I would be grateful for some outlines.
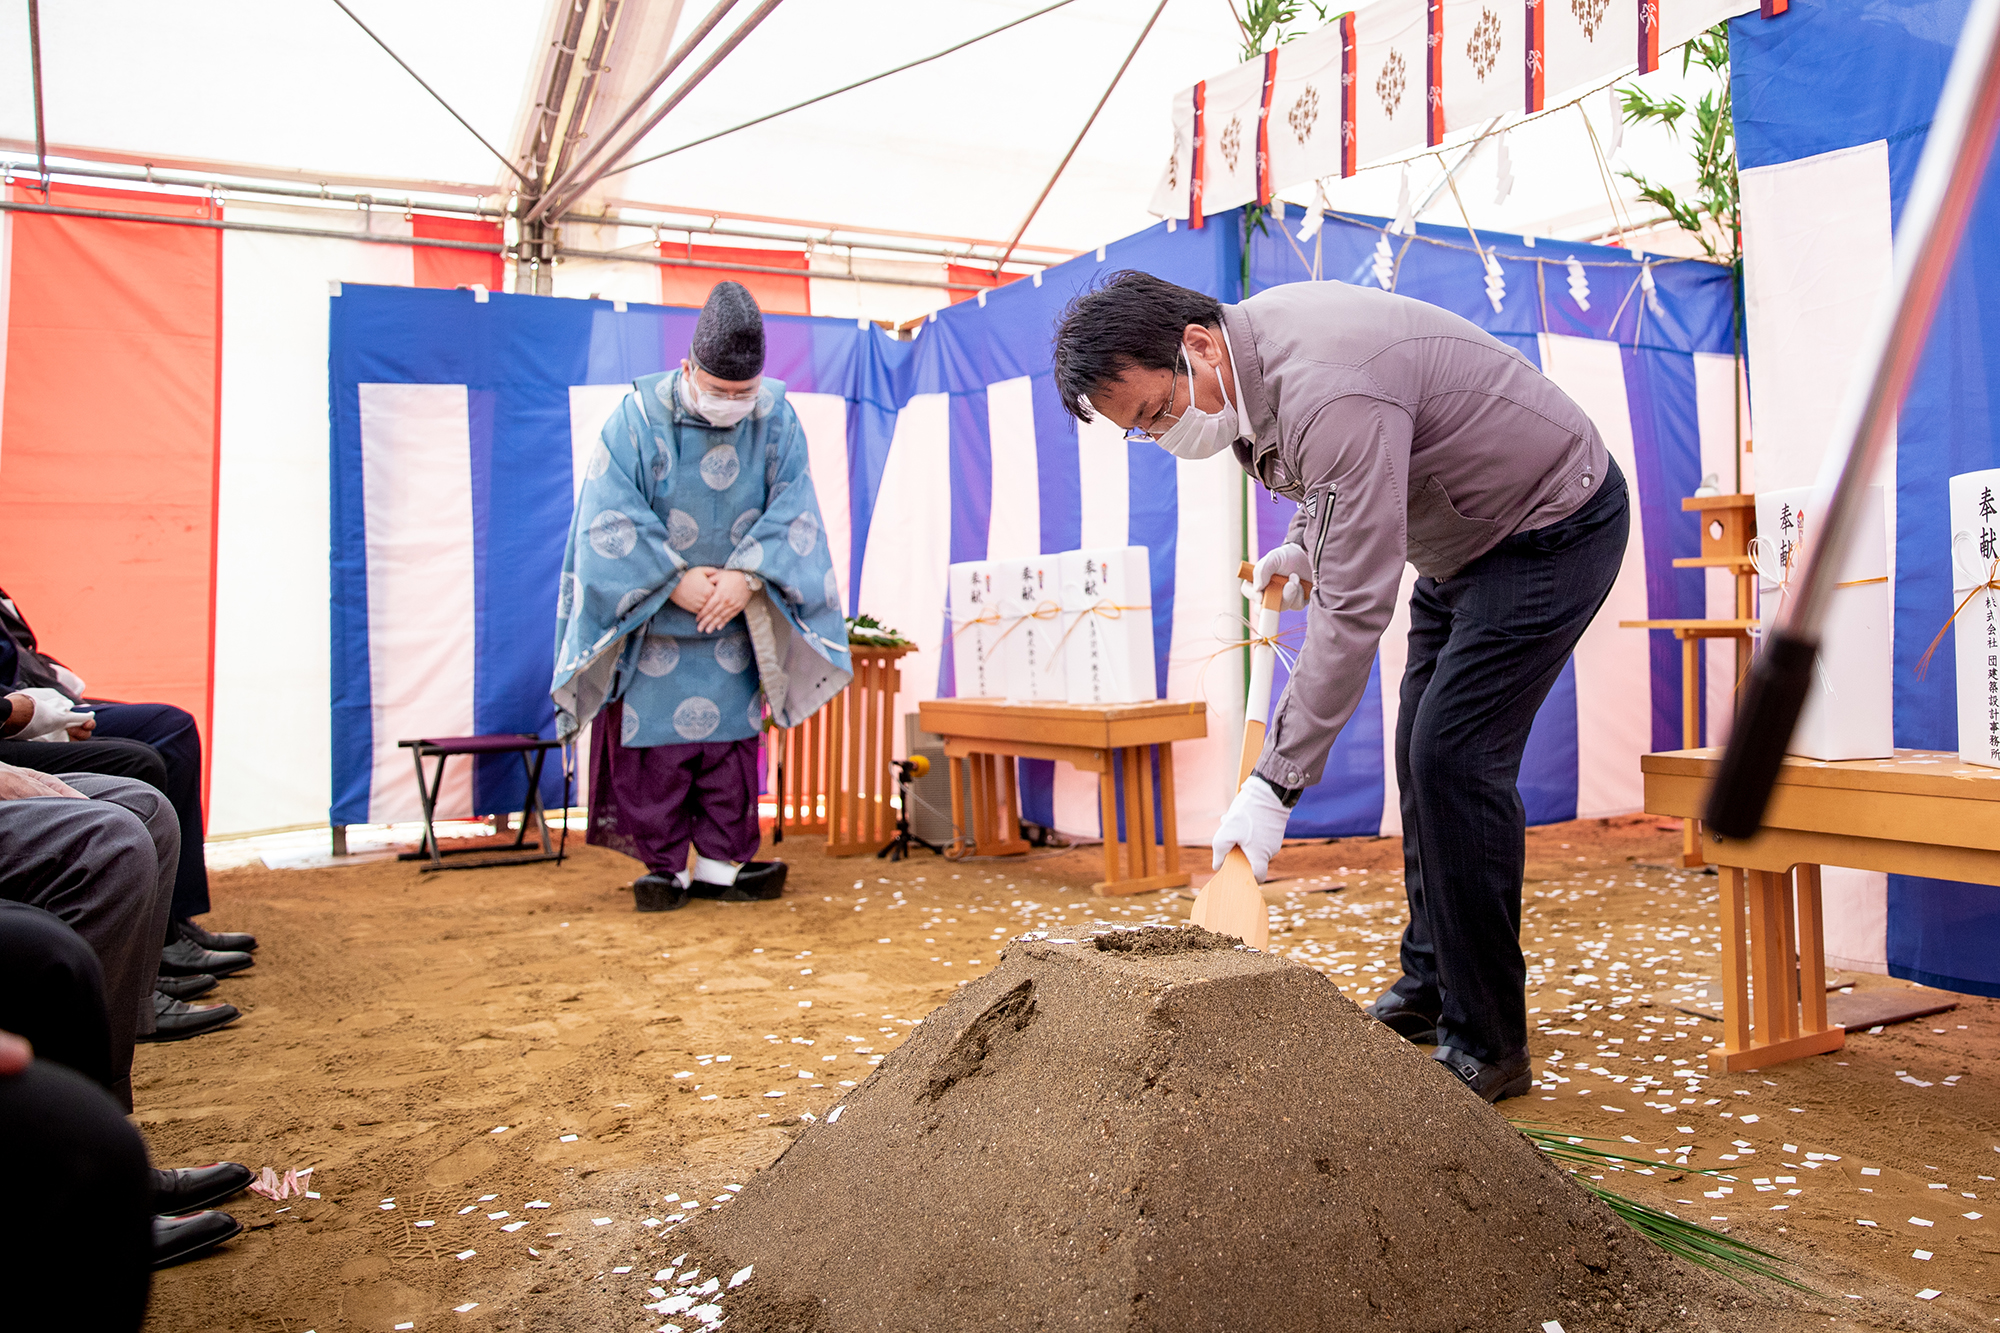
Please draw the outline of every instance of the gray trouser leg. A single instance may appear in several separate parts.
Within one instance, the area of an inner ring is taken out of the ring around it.
[[[146,785],[122,779],[78,777],[69,784],[95,797],[86,801],[52,798],[0,801],[0,895],[46,909],[66,923],[93,948],[104,975],[113,1078],[128,1078],[136,1034],[153,1030],[152,994],[178,853],[178,827],[164,798]]]

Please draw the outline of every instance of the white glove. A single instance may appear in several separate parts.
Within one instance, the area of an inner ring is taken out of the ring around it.
[[[1297,543],[1285,543],[1263,556],[1255,566],[1250,600],[1256,601],[1273,577],[1285,578],[1282,608],[1297,611],[1305,608],[1306,600],[1301,580],[1311,580],[1315,572],[1307,552]]]
[[[1282,845],[1284,832],[1291,812],[1265,780],[1253,774],[1243,784],[1221,821],[1213,842],[1213,868],[1220,870],[1230,849],[1240,847],[1250,861],[1256,881],[1265,881],[1270,859]]]
[[[14,692],[33,699],[34,711],[24,728],[9,739],[29,741],[68,741],[67,727],[84,722],[89,715],[73,712],[72,701],[58,691],[47,687],[36,687]]]

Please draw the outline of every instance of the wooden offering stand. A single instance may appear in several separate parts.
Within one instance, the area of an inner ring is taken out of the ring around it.
[[[1728,619],[1654,619],[1620,621],[1620,627],[1671,631],[1682,645],[1682,744],[1687,750],[1702,746],[1701,721],[1702,677],[1698,644],[1705,639],[1733,639],[1736,643],[1736,679],[1740,681],[1748,665],[1752,630],[1759,626],[1755,603],[1755,573],[1749,548],[1756,535],[1755,498],[1751,493],[1684,497],[1682,510],[1701,514],[1700,556],[1673,559],[1673,568],[1724,569],[1733,573],[1735,585],[1735,617]],[[1687,868],[1706,864],[1693,818],[1683,820],[1682,864]]]
[[[824,833],[829,856],[871,855],[895,836],[895,813],[889,802],[896,724],[895,700],[900,689],[899,658],[917,650],[913,645],[885,647],[854,644],[849,646],[855,674],[850,684],[804,723],[775,733],[772,746],[778,774],[775,786],[779,823],[786,832]]]

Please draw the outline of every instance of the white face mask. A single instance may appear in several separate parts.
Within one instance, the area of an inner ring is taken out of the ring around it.
[[[704,389],[697,385],[690,374],[682,373],[683,404],[692,412],[719,428],[733,427],[749,415],[757,406],[757,394],[747,398],[727,397]]]
[[[1226,449],[1237,439],[1239,432],[1237,411],[1218,375],[1218,383],[1223,393],[1223,406],[1219,412],[1205,412],[1194,405],[1194,382],[1189,362],[1189,405],[1169,428],[1157,438],[1156,442],[1175,457],[1193,460],[1206,459]],[[1184,345],[1181,358],[1188,363]]]

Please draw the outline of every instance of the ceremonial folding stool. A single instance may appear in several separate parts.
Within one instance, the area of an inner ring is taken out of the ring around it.
[[[562,853],[551,846],[545,812],[540,796],[540,782],[547,753],[562,746],[559,741],[528,734],[493,734],[452,738],[399,740],[398,745],[413,752],[424,826],[423,838],[416,850],[399,854],[400,860],[428,860],[422,871],[519,864],[561,859]],[[448,759],[461,755],[473,758],[517,753],[521,760],[527,784],[520,824],[512,844],[495,849],[491,844],[442,850],[434,826],[436,804]],[[525,843],[526,835],[531,819],[539,832],[539,848]],[[427,780],[423,761],[433,758],[438,762]],[[442,858],[455,856],[478,857],[448,863]]]

